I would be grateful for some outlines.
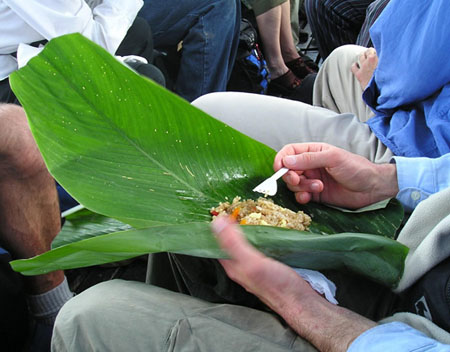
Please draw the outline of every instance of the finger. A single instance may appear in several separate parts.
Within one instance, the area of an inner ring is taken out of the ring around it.
[[[312,197],[312,196],[310,193],[306,192],[298,192],[294,194],[297,202],[301,204],[305,204],[311,201]]]
[[[220,246],[230,257],[233,261],[242,262],[248,262],[262,255],[252,246],[248,242],[237,225],[227,216],[218,216],[212,223],[211,227],[218,241]]]
[[[324,185],[322,181],[318,179],[311,179],[304,177],[302,177],[300,182],[298,186],[299,190],[299,191],[303,191],[307,192],[316,193],[322,192],[324,188]]]
[[[288,188],[295,193],[298,192],[318,193],[323,191],[324,187],[324,185],[322,181],[317,179],[313,179],[313,180],[305,178],[301,178],[300,182],[296,185],[288,185]]]
[[[356,77],[360,69],[359,63],[356,62],[352,64],[351,69],[351,71]]]
[[[283,179],[287,185],[297,185],[300,181],[300,176],[302,173],[303,172],[294,171],[290,170],[282,177]]]

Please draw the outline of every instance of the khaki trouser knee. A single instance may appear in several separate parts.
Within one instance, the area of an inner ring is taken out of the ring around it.
[[[363,91],[358,81],[351,71],[352,64],[358,61],[359,54],[367,49],[356,45],[346,45],[337,48],[330,54],[321,67],[315,81],[313,93],[313,105],[323,107],[339,113],[351,113],[357,116],[360,121],[364,122],[375,115],[367,105],[366,105],[362,98]]]

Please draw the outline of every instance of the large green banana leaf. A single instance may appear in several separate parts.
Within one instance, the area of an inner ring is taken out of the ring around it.
[[[70,194],[90,210],[133,226],[139,234],[155,234],[154,241],[159,241],[159,233],[178,233],[176,252],[195,250],[205,256],[217,257],[217,249],[202,248],[193,224],[201,223],[198,236],[207,231],[206,223],[210,221],[209,208],[237,195],[246,198],[255,198],[252,188],[272,173],[273,150],[227,126],[195,108],[182,99],[131,71],[98,46],[77,33],[52,40],[41,53],[10,78],[12,87],[26,111],[33,134],[51,173]],[[313,204],[300,208],[314,216],[311,231],[322,235],[327,234],[358,232],[393,237],[402,220],[403,212],[398,202],[392,200],[385,209],[355,214]],[[29,261],[41,260],[39,265],[47,270],[92,265],[101,262],[118,260],[115,239],[131,232],[122,232],[112,235],[103,235],[62,246]],[[385,252],[379,258],[390,264],[391,277],[400,278],[407,249],[391,239],[384,243]],[[344,265],[349,269],[370,276],[379,266],[365,251]],[[332,262],[310,247],[305,252],[300,244],[295,250],[308,258],[308,267],[334,267]],[[300,209],[285,187],[281,187],[274,201],[292,209]],[[120,241],[121,251],[141,254],[151,251],[152,246],[145,245],[138,251],[134,250],[141,242]],[[280,230],[268,227],[264,231],[272,236],[262,237],[263,242],[272,237],[271,246],[277,243]],[[93,255],[88,255],[84,248],[96,241],[103,250]],[[337,240],[333,240],[327,252],[338,252]],[[64,264],[47,266],[50,262],[60,263],[61,253],[66,257]],[[362,239],[350,236],[356,247]],[[300,231],[282,231],[300,237]],[[176,249],[155,246],[158,250],[171,251]],[[21,271],[21,264],[13,264],[15,269]],[[346,235],[342,234],[337,238],[345,242]],[[67,254],[73,250],[78,251],[77,255]],[[402,247],[395,254],[390,250]],[[275,258],[284,259],[274,251]],[[29,274],[44,272],[37,269]],[[66,254],[62,248],[71,248]],[[260,248],[269,248],[262,243]]]
[[[331,235],[321,235],[265,226],[243,226],[244,232],[251,243],[268,255],[276,258],[292,266],[319,270],[324,269],[350,269],[354,272],[367,276],[373,280],[389,286],[395,286],[402,273],[397,269],[402,267],[407,249],[401,245],[392,245],[392,240],[383,236],[354,233],[347,233]],[[130,230],[99,236],[62,246],[30,260],[19,260],[12,262],[14,270],[27,274],[40,274],[55,270],[72,268],[75,261],[79,267],[122,260],[148,253],[166,251],[212,258],[225,258],[210,231],[208,223],[200,222],[173,225],[157,226],[145,229]]]

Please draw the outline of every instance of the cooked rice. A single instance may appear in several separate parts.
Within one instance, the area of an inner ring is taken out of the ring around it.
[[[248,200],[241,201],[241,197],[238,196],[233,199],[232,203],[226,202],[220,203],[219,206],[212,208],[211,211],[213,218],[221,214],[227,214],[233,216],[241,225],[260,225],[275,226],[303,231],[307,230],[311,222],[311,217],[302,211],[295,212],[277,205],[270,199],[260,197],[255,201],[250,199]]]

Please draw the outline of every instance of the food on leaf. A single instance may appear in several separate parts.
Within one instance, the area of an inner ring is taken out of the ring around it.
[[[212,208],[210,212],[213,216],[213,218],[221,214],[228,214],[242,225],[263,225],[280,227],[304,231],[308,230],[309,226],[311,223],[311,217],[302,211],[295,212],[289,209],[280,206],[274,203],[271,199],[260,197],[256,201],[250,199],[241,201],[241,197],[236,196],[231,203],[227,202],[220,203],[219,206]]]

